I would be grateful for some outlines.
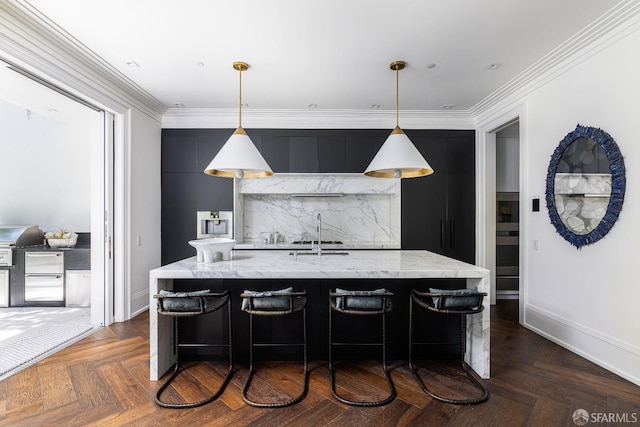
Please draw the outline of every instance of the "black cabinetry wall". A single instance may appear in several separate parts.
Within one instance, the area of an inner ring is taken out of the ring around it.
[[[402,180],[402,247],[408,249],[426,249],[469,262],[474,262],[475,229],[474,222],[474,131],[414,130],[406,132],[434,169],[435,173],[428,177]],[[188,241],[196,238],[196,212],[200,210],[233,210],[233,179],[206,176],[203,171],[232,133],[234,129],[164,129],[162,133],[162,263],[167,264],[196,254]],[[390,132],[388,129],[373,130],[275,129],[250,129],[246,131],[275,173],[363,173]]]
[[[475,263],[475,154],[474,131],[448,131],[425,134],[407,132],[415,146],[427,160],[435,172],[428,177],[402,180],[402,249],[424,249],[470,263]]]

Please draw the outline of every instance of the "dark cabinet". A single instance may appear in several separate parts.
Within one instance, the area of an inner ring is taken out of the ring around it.
[[[475,262],[475,176],[474,131],[414,130],[405,131],[436,172],[426,177],[402,180],[402,249],[426,249],[471,263]],[[187,241],[196,238],[196,212],[200,210],[233,210],[233,179],[206,176],[203,171],[231,135],[234,129],[165,129],[162,133],[162,196],[161,228],[162,238],[162,263],[167,264],[196,254]],[[389,129],[299,129],[248,129],[247,133],[275,173],[363,173],[389,134]]]
[[[435,132],[431,135],[414,135],[407,132],[412,141],[434,170],[433,174],[425,177],[402,180],[402,249],[425,249],[470,263],[475,263],[475,147],[473,131],[449,131],[445,134]]]

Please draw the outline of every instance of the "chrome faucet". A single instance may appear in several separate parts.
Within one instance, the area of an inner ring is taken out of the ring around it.
[[[318,256],[322,255],[321,234],[322,223],[321,219],[321,215],[319,212],[317,215],[317,252]]]

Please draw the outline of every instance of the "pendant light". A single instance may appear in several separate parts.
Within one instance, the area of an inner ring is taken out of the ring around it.
[[[399,126],[398,99],[399,76],[399,71],[406,67],[405,61],[395,61],[390,64],[390,68],[396,71],[396,125],[395,127],[365,171],[365,175],[373,177],[386,178],[408,178],[424,176],[432,174],[434,171],[423,157],[404,132]]]
[[[255,178],[271,176],[273,172],[245,131],[242,127],[242,72],[248,70],[249,64],[242,62],[233,62],[233,68],[238,71],[240,76],[239,105],[239,123],[238,127],[203,172],[210,175],[233,178]]]

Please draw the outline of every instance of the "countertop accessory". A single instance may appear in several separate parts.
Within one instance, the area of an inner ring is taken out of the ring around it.
[[[223,261],[228,261],[230,258],[230,253],[236,243],[235,239],[221,238],[207,238],[205,239],[199,239],[188,241],[189,244],[196,249],[198,262],[212,263],[219,259]]]
[[[403,61],[395,61],[390,64],[390,68],[396,71],[396,125],[376,155],[367,168],[364,174],[368,176],[382,178],[408,178],[425,176],[434,172],[431,167],[399,126],[398,99],[399,76],[399,71],[405,68],[407,64]]]
[[[52,248],[72,248],[76,245],[78,236],[77,233],[68,231],[64,229],[60,229],[54,232],[48,232],[44,234],[47,239],[48,245]]]
[[[246,71],[249,67],[248,63],[238,61],[233,63],[233,68],[239,72],[239,125],[224,145],[216,155],[204,171],[205,174],[231,178],[257,178],[271,176],[273,172],[267,163],[242,127],[242,71]]]

